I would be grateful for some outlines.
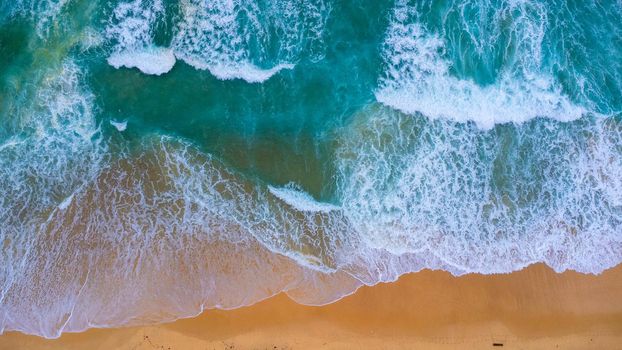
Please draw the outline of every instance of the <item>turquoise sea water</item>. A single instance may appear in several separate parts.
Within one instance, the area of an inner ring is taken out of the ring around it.
[[[236,308],[284,291],[297,302],[316,305],[332,302],[364,286],[393,280],[403,274],[429,268],[454,273],[507,273],[541,261],[555,269],[597,273],[622,262],[622,3],[618,1],[473,0],[469,1],[187,0],[86,1],[80,0],[0,0],[0,281],[0,331],[16,330],[53,338],[63,332],[157,322],[192,316],[208,308]]]

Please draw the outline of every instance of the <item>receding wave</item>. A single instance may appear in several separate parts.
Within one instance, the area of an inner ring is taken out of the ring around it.
[[[622,130],[616,123],[599,120],[583,120],[565,124],[551,120],[543,130],[532,122],[488,132],[451,122],[404,115],[380,106],[371,106],[354,118],[352,124],[338,139],[339,207],[320,203],[298,190],[272,188],[249,180],[191,146],[166,137],[146,140],[142,152],[103,164],[95,177],[87,176],[43,207],[40,202],[25,202],[18,196],[5,197],[5,230],[22,233],[4,251],[3,328],[57,338],[62,331],[80,331],[90,327],[107,327],[157,322],[195,315],[207,308],[234,308],[252,303],[282,291],[302,304],[325,304],[353,292],[360,285],[394,280],[401,274],[426,268],[447,270],[455,274],[510,272],[541,260],[558,271],[569,269],[597,273],[618,263],[622,250],[619,232],[622,221],[622,184],[619,177],[622,161],[614,145],[620,141]],[[18,213],[31,213],[34,207],[43,211],[25,226]],[[2,186],[2,190],[26,188],[26,177]],[[529,158],[511,163],[515,156],[527,153]],[[583,135],[575,142],[567,142],[571,135]],[[45,176],[46,186],[40,191],[48,190],[50,178]],[[42,191],[34,199],[47,198]]]
[[[280,188],[268,186],[269,191],[278,198],[299,211],[305,212],[328,212],[341,209],[339,207],[329,203],[325,203],[317,201],[307,193],[299,188],[297,188],[295,184],[289,184],[288,186]]]

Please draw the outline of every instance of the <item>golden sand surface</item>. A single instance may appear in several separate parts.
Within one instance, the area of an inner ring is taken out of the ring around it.
[[[558,274],[540,263],[517,272],[500,275],[470,275],[455,277],[443,271],[424,271],[403,276],[397,282],[361,288],[354,294],[330,305],[318,307],[298,305],[282,294],[248,307],[232,310],[208,310],[198,317],[159,325],[114,329],[93,329],[82,333],[64,334],[58,339],[52,340],[10,332],[0,336],[0,350],[43,349],[144,350],[155,349],[359,349],[622,349],[622,264],[599,275],[586,275],[570,271]]]

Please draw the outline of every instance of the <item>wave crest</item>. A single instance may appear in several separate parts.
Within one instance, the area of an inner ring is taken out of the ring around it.
[[[399,1],[395,9],[384,41],[383,54],[386,69],[375,94],[378,101],[406,113],[421,113],[431,118],[446,118],[461,122],[472,121],[482,128],[488,129],[499,123],[521,123],[536,117],[547,117],[562,121],[573,121],[586,114],[600,114],[594,110],[576,103],[564,93],[562,88],[545,65],[542,52],[543,40],[548,23],[546,6],[532,1],[503,2],[493,10],[486,3],[470,2],[464,7],[471,7],[489,17],[489,27],[471,28],[472,19],[462,21],[464,36],[473,41],[474,51],[472,56],[486,55],[494,57],[501,54],[485,52],[487,46],[499,47],[503,44],[508,46],[503,53],[502,66],[489,68],[499,71],[491,84],[476,83],[471,77],[459,78],[453,73],[454,65],[468,58],[460,56],[449,60],[447,49],[448,40],[457,41],[454,37],[446,37],[454,32],[434,32],[422,23],[428,12],[421,14],[426,3],[414,5],[407,1]],[[458,41],[451,45],[461,45]],[[485,62],[480,64],[498,64]]]

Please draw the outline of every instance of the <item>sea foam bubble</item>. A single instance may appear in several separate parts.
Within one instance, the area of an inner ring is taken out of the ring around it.
[[[284,202],[296,209],[296,210],[305,212],[328,212],[341,209],[337,206],[329,203],[325,203],[317,201],[310,195],[299,188],[294,184],[289,184],[288,186],[282,187],[278,187],[268,186],[269,191]]]
[[[0,239],[6,244],[0,252],[0,262],[3,267],[0,271],[0,301],[3,312],[0,316],[0,329],[7,330],[13,329],[35,334],[50,336],[59,335],[63,328],[63,321],[50,322],[49,316],[62,309],[65,320],[71,313],[65,307],[80,298],[73,284],[64,285],[59,289],[46,289],[42,278],[34,277],[35,271],[45,271],[44,265],[55,265],[53,258],[54,252],[64,247],[63,242],[51,237],[49,242],[38,242],[48,224],[59,214],[67,212],[80,192],[97,174],[103,161],[106,145],[102,141],[93,112],[93,96],[82,82],[80,67],[68,59],[59,64],[52,63],[40,72],[41,76],[29,77],[41,83],[31,85],[38,90],[33,92],[35,98],[26,102],[14,116],[18,121],[18,139],[13,138],[0,147],[0,203]],[[32,305],[39,305],[37,314],[28,312],[33,309]],[[81,278],[82,274],[76,274],[76,279]],[[58,269],[69,269],[64,265]],[[20,263],[29,260],[28,264]]]
[[[158,47],[152,47],[140,50],[116,52],[109,56],[108,63],[115,68],[125,67],[130,68],[138,68],[142,73],[153,75],[160,75],[169,72],[175,64],[176,60],[174,53],[171,49]]]
[[[115,127],[118,131],[122,132],[126,130],[127,128],[127,120],[121,121],[115,121],[111,120],[110,123],[113,127]]]

